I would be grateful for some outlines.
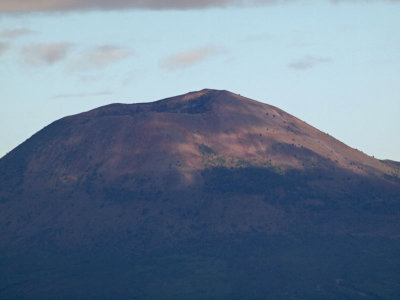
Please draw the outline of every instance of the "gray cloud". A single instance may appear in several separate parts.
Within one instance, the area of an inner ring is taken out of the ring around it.
[[[134,8],[157,9],[180,9],[201,8],[213,6],[222,6],[234,3],[235,2],[245,2],[247,1],[233,0],[154,0],[85,0],[87,1],[69,0],[2,0],[0,3],[0,11],[5,12],[33,12],[70,11],[93,10],[114,10]]]
[[[161,67],[171,71],[185,68],[189,67],[207,59],[212,56],[226,52],[226,51],[217,47],[213,46],[207,46],[203,47],[197,48],[191,50],[179,53],[174,55],[168,56],[160,61],[160,65]]]
[[[8,29],[1,31],[0,32],[0,38],[4,38],[11,39],[19,37],[25,35],[33,33],[31,30],[24,28],[17,28],[13,29]]]
[[[0,57],[5,54],[8,50],[10,46],[9,45],[9,44],[4,42],[0,42]]]
[[[84,51],[78,59],[76,59],[71,68],[73,70],[98,69],[104,68],[111,64],[124,59],[134,54],[131,50],[119,46],[111,45],[101,45]]]
[[[113,93],[109,91],[102,91],[98,92],[88,93],[63,94],[59,94],[54,96],[53,98],[59,99],[68,98],[83,98],[97,96],[103,96],[112,95]]]
[[[135,8],[138,9],[153,9],[157,10],[168,9],[199,9],[211,7],[238,6],[275,4],[295,2],[300,0],[112,0],[114,1],[106,0],[0,0],[0,12],[7,13],[40,12],[86,11],[91,10],[118,10]],[[400,0],[327,0],[333,3],[338,3],[347,1],[363,3],[366,2],[384,2],[399,3]]]
[[[327,57],[306,56],[302,58],[289,64],[288,66],[293,69],[301,71],[307,70],[312,68],[319,64],[324,63],[331,62],[332,60],[331,58]]]
[[[24,61],[30,65],[35,66],[48,65],[52,65],[64,59],[67,55],[73,44],[67,43],[47,43],[43,44],[34,44],[26,46],[21,50],[23,55]]]

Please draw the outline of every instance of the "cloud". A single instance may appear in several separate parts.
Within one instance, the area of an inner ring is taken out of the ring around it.
[[[5,54],[8,50],[10,46],[9,45],[9,44],[4,42],[0,42],[0,57]]]
[[[59,94],[54,96],[53,98],[59,99],[66,98],[81,98],[97,96],[103,96],[112,95],[113,93],[109,91],[100,91],[102,92],[85,93],[81,93]]]
[[[269,34],[265,33],[262,33],[258,34],[252,34],[248,35],[244,38],[243,39],[244,42],[251,42],[264,41],[273,39],[273,36]]]
[[[67,55],[73,44],[67,43],[46,43],[44,44],[32,44],[24,47],[22,50],[23,57],[26,63],[33,66],[49,65],[53,65],[58,62],[64,59]]]
[[[302,58],[289,64],[288,66],[293,69],[301,71],[307,70],[312,68],[319,64],[324,63],[331,62],[332,60],[331,58],[327,57],[306,56]]]
[[[197,48],[177,54],[169,56],[165,58],[160,61],[160,65],[161,67],[171,71],[173,70],[187,68],[207,59],[212,56],[226,52],[223,50],[214,46],[204,46],[206,47]]]
[[[101,69],[106,67],[113,63],[124,59],[134,54],[133,51],[119,46],[111,45],[102,45],[87,50],[83,52],[81,56],[74,62],[71,68],[72,70],[97,69]]]
[[[0,38],[12,39],[15,38],[25,35],[33,33],[34,32],[30,30],[25,28],[18,28],[14,29],[8,29],[1,31],[0,32]]]
[[[223,6],[235,3],[248,2],[244,0],[112,0],[114,1],[106,0],[34,0],[2,0],[0,3],[0,12],[43,12],[66,11],[97,10],[119,10],[132,8],[153,9],[181,9],[202,8],[216,6]]]
[[[37,0],[0,0],[0,12],[7,13],[46,12],[86,11],[93,10],[106,10],[141,9],[152,9],[156,10],[169,9],[202,9],[212,7],[237,6],[259,5],[287,3],[301,1],[299,0],[111,0]],[[328,0],[333,3],[348,2],[362,3],[371,2],[379,2],[400,3],[400,0]]]
[[[0,0],[0,12],[7,13],[46,12],[86,11],[93,10],[113,10],[136,9],[152,9],[156,10],[169,9],[202,9],[212,7],[239,6],[278,4],[285,3],[298,2],[301,0],[111,0],[25,0]],[[362,3],[371,2],[379,2],[400,3],[400,0],[326,0],[333,3],[348,2]]]

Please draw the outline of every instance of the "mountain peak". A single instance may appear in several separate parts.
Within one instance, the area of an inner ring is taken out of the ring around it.
[[[59,177],[66,169],[73,178],[85,177],[86,170],[97,168],[110,183],[126,176],[169,176],[174,172],[178,183],[192,184],[203,170],[213,166],[239,168],[245,165],[303,170],[318,168],[328,170],[337,168],[360,174],[378,176],[397,174],[397,167],[392,164],[385,164],[346,145],[289,114],[275,107],[223,90],[204,89],[197,91],[149,103],[125,104],[114,104],[98,108],[88,112],[64,118],[47,127],[31,138],[29,142],[18,147],[31,155],[32,161],[26,166],[28,171],[33,174],[48,165],[49,173],[60,172]],[[71,165],[59,167],[63,160],[71,161]],[[37,153],[38,145],[31,149],[30,144],[40,145],[41,151]]]
[[[378,283],[378,292],[400,277],[398,263],[399,243],[382,243],[383,239],[399,238],[400,166],[392,161],[381,162],[346,145],[278,108],[225,91],[207,89],[150,103],[128,104],[113,104],[56,121],[37,133],[0,160],[0,264],[7,274],[7,280],[0,280],[0,298],[63,298],[190,299],[207,298],[232,299],[299,298],[353,298],[363,287]],[[366,283],[365,270],[369,268],[372,274],[376,274],[377,267],[392,273],[391,278],[384,273]],[[275,283],[282,290],[277,294],[268,294]],[[398,292],[398,286],[393,283],[393,291],[387,294],[389,298]],[[211,293],[192,287],[207,287],[211,285]],[[311,284],[303,285],[298,278],[304,278]],[[359,281],[359,288],[349,274]],[[378,295],[367,291],[364,295]],[[304,285],[303,295],[298,293]]]
[[[241,96],[225,90],[203,89],[203,90],[191,92],[177,96],[167,98],[153,102],[142,103],[124,104],[119,103],[107,105],[82,114],[82,116],[95,116],[128,115],[132,115],[140,113],[173,113],[196,114],[201,114],[216,110],[219,107],[234,107],[239,108],[240,106],[253,105],[264,105],[258,102]]]
[[[191,106],[203,105],[210,102],[217,102],[226,105],[233,104],[234,102],[238,103],[242,102],[242,104],[251,100],[226,90],[207,89],[203,89],[203,90],[191,92],[181,95],[164,99],[154,102],[155,105],[160,104],[167,104],[171,105],[178,104],[184,105],[190,103]]]

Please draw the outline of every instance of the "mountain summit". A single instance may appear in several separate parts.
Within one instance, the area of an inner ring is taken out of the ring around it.
[[[378,160],[348,146],[278,108],[249,99],[227,91],[208,89],[150,103],[109,105],[56,121],[37,133],[0,160],[0,264],[5,272],[0,283],[0,298],[35,298],[52,297],[168,299],[210,299],[321,298],[371,297],[375,296],[390,297],[398,293],[399,263],[400,166],[395,162]],[[364,277],[366,271],[372,274],[370,280]]]

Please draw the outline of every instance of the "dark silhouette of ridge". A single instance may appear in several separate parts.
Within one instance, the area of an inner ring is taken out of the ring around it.
[[[400,200],[400,166],[398,162],[378,160],[350,147],[276,107],[258,102],[227,91],[207,89],[150,103],[128,104],[113,104],[55,121],[0,159],[0,299],[73,298],[194,299],[263,299],[270,298],[303,299],[396,298],[400,292],[399,228]]]

